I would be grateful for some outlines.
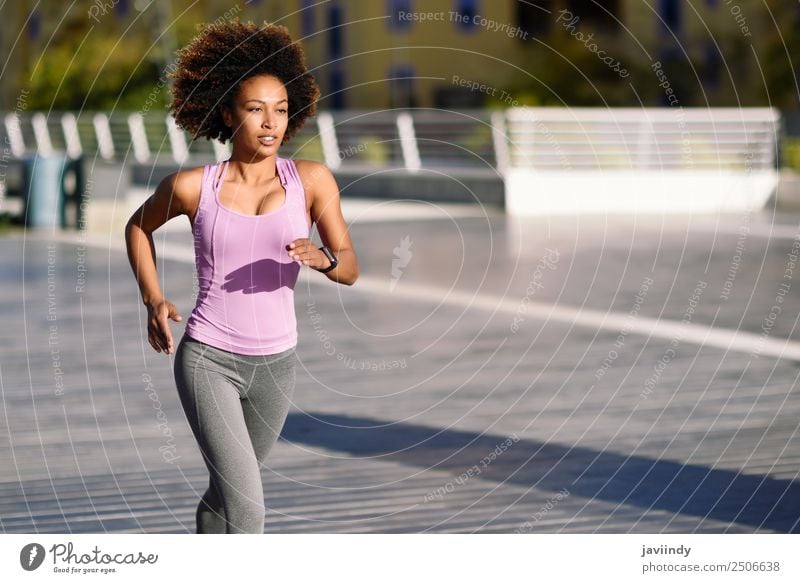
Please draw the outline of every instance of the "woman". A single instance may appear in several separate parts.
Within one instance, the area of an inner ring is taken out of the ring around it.
[[[148,341],[158,353],[175,354],[174,375],[181,402],[210,474],[209,485],[196,511],[197,533],[263,533],[265,511],[260,466],[282,429],[291,400],[295,382],[297,330],[292,292],[302,263],[341,284],[352,285],[358,276],[358,262],[340,208],[338,187],[329,170],[317,162],[279,158],[278,150],[314,113],[319,91],[311,74],[306,71],[302,49],[293,43],[285,27],[235,22],[205,25],[187,46],[179,51],[170,110],[177,124],[195,136],[232,142],[231,158],[220,163],[176,172],[162,180],[153,195],[132,215],[126,227],[127,252],[147,310]],[[194,237],[199,294],[176,351],[168,322],[183,320],[173,303],[166,299],[159,288],[152,231],[180,213],[188,216]],[[320,249],[308,239],[315,222],[324,245]]]

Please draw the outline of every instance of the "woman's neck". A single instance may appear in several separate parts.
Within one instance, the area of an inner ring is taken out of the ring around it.
[[[228,179],[233,179],[246,185],[256,187],[269,183],[274,180],[277,174],[277,155],[269,156],[261,159],[253,160],[252,156],[237,156],[235,152],[230,157],[228,172]]]

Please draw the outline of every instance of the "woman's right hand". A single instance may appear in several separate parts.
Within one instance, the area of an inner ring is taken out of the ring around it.
[[[148,313],[148,339],[152,347],[159,353],[163,351],[170,355],[173,352],[174,348],[173,340],[169,325],[168,320],[181,321],[182,319],[174,304],[164,299],[155,303],[147,305]]]

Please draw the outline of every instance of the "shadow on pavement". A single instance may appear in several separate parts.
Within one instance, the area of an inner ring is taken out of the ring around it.
[[[657,460],[582,447],[571,447],[526,439],[514,441],[485,465],[480,462],[510,437],[451,429],[441,429],[406,423],[388,423],[375,419],[326,414],[289,413],[281,436],[286,440],[336,451],[359,457],[379,457],[386,461],[433,469],[452,471],[455,478],[476,465],[479,470],[477,478],[556,492],[566,488],[571,495],[739,524],[786,533],[800,532],[800,484],[793,481],[665,460]]]

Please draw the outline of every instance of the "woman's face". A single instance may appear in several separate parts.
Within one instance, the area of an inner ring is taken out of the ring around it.
[[[242,82],[234,101],[232,110],[222,106],[222,113],[225,124],[233,130],[232,142],[233,146],[254,157],[267,157],[277,153],[288,125],[288,96],[285,86],[278,78],[268,75],[258,75],[249,78]]]

